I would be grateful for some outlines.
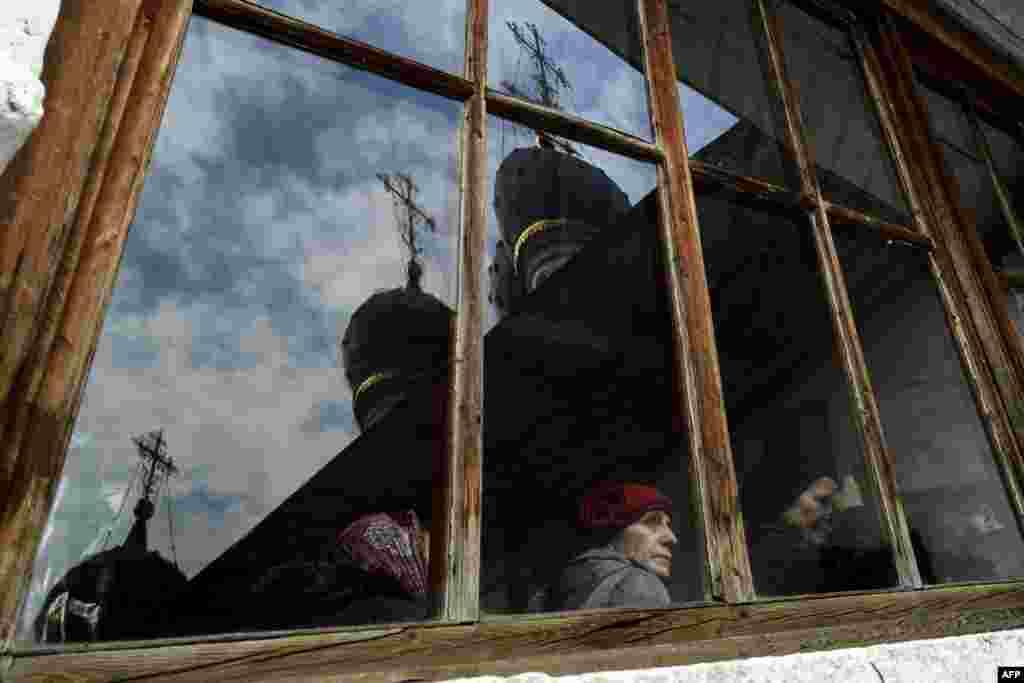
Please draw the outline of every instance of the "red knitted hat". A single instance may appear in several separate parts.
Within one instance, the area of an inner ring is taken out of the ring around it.
[[[653,487],[638,484],[615,482],[603,482],[593,487],[582,499],[579,521],[581,526],[588,529],[601,529],[624,528],[636,522],[648,511],[659,510],[671,514],[673,507],[672,500]]]

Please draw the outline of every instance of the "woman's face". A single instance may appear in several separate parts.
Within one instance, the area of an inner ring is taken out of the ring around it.
[[[668,513],[661,511],[651,511],[644,514],[638,521],[623,530],[623,552],[628,558],[651,567],[656,574],[666,579],[671,573],[672,547],[677,544],[678,540],[671,528],[671,518]]]

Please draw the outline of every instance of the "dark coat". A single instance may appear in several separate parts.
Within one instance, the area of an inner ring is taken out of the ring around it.
[[[670,605],[671,599],[663,580],[646,565],[632,560],[613,548],[603,547],[586,551],[572,560],[563,571],[559,580],[548,593],[547,607],[551,610],[563,610],[614,607],[666,607]]]
[[[369,574],[348,562],[341,561],[297,562],[272,568],[251,590],[253,600],[244,627],[252,629],[286,629],[419,621],[429,618],[430,610],[427,600],[408,595],[393,577]]]

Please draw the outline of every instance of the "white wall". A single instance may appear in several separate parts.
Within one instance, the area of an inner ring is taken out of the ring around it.
[[[506,678],[492,676],[458,680],[464,683],[710,683],[714,681],[741,683],[818,683],[826,681],[849,683],[918,683],[922,681],[941,681],[945,683],[991,683],[996,681],[997,666],[1021,666],[1024,662],[1024,631],[1015,630],[995,633],[785,656],[757,658],[735,661],[612,673],[591,673],[574,676],[554,677],[539,673],[528,673]]]
[[[54,26],[60,7],[60,0],[1,0],[0,5],[0,174],[42,119],[45,87],[40,80],[45,47]]]

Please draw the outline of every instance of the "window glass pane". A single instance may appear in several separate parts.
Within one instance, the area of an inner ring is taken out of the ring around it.
[[[649,140],[651,135],[643,70],[643,55],[635,1],[609,0],[602,2],[577,2],[573,0],[510,0],[490,4],[488,73],[489,87],[560,109],[570,114]],[[519,140],[517,144],[530,144],[529,138]]]
[[[885,220],[908,225],[910,221],[909,211],[888,152],[873,105],[868,99],[856,51],[846,32],[786,2],[781,2],[778,7],[787,72],[797,89],[801,115],[817,169],[819,182],[825,199]]]
[[[488,242],[494,325],[485,336],[485,380],[482,605],[490,613],[567,610],[586,607],[657,606],[700,599],[702,562],[689,509],[686,436],[673,411],[670,322],[658,250],[655,167],[575,144],[576,155],[535,146],[501,147],[502,120],[491,119],[492,220]],[[597,506],[581,521],[581,509],[588,492]],[[631,486],[600,488],[602,481]],[[628,501],[611,499],[627,491]]]
[[[980,161],[980,156],[970,121],[962,104],[957,101],[921,84],[921,90],[925,97],[933,135],[941,142],[955,149],[963,155]]]
[[[849,293],[882,418],[882,423],[924,578],[928,583],[1005,578],[1024,576],[1024,545],[980,418],[945,319],[945,311],[929,271],[926,255],[917,249],[837,233],[836,246],[846,277]]]
[[[1024,159],[1024,144],[1020,139],[1024,132],[1024,128],[1015,136],[1009,134],[1001,128],[993,126],[982,120],[981,125],[991,150],[996,168],[1002,180],[1009,188],[1015,200],[1015,211],[1022,211],[1018,207],[1024,197],[1021,180],[1024,174],[1021,164]]]
[[[962,105],[932,89],[922,86],[933,132],[939,144],[947,170],[956,180],[962,206],[975,222],[990,258],[997,267],[1001,264],[1002,256],[1009,247],[1010,235],[998,202],[989,173],[977,144],[977,140]]]
[[[919,79],[919,91],[924,97],[932,131],[941,152],[946,171],[955,179],[960,204],[976,228],[993,267],[998,271],[1024,271],[1024,255],[1020,252],[1005,213],[1000,204],[990,172],[984,160],[976,135],[964,105]],[[1024,147],[1011,136],[985,122],[980,122],[998,173],[1008,191],[1011,204],[1018,218],[1024,220],[1024,177],[1021,170],[1024,159]],[[1024,329],[1024,290],[1011,290],[1008,301],[1010,314],[1020,329]]]
[[[463,74],[465,43],[465,0],[434,0],[427,2],[400,0],[381,2],[374,0],[347,0],[340,2],[325,0],[256,0],[259,5],[304,21],[345,37],[355,39],[393,53],[454,74]]]
[[[428,615],[423,543],[430,529],[432,471],[441,441],[437,397],[446,395],[446,364],[455,280],[457,134],[460,105],[288,49],[194,17],[75,428],[64,480],[40,551],[25,619],[27,635],[49,641],[113,639],[425,619]],[[134,437],[159,428],[178,473],[157,479],[146,543],[130,533],[144,478]],[[420,275],[409,275],[409,251],[401,239],[411,214],[396,205],[382,177],[398,192],[409,196],[432,222],[413,217]]]
[[[767,53],[756,4],[745,0],[723,0],[716,2],[691,1],[669,4],[674,60],[680,78],[679,87],[689,150],[692,157],[742,175],[758,177],[783,186],[798,187],[799,180],[786,139],[784,119],[772,83],[766,57]]]
[[[697,200],[727,414],[756,589],[761,596],[889,587],[897,583],[889,548],[883,544],[876,502],[872,497],[859,431],[853,416],[848,382],[834,352],[833,327],[818,270],[810,226],[803,221],[750,209],[719,196],[699,194]]]
[[[993,251],[1001,252],[994,256],[996,266],[1014,276],[1009,295],[1009,309],[1011,317],[1016,323],[1018,330],[1024,331],[1024,287],[1020,286],[1017,275],[1024,274],[1024,248],[1017,242],[1017,237],[1024,237],[1024,147],[1020,136],[1015,137],[1008,134],[1003,130],[982,122],[982,127],[990,149],[997,172],[1006,189],[1011,207],[1019,228],[1020,235],[1014,235],[1008,219],[1004,215],[1003,222],[1007,229],[998,231],[999,241],[993,240]]]

